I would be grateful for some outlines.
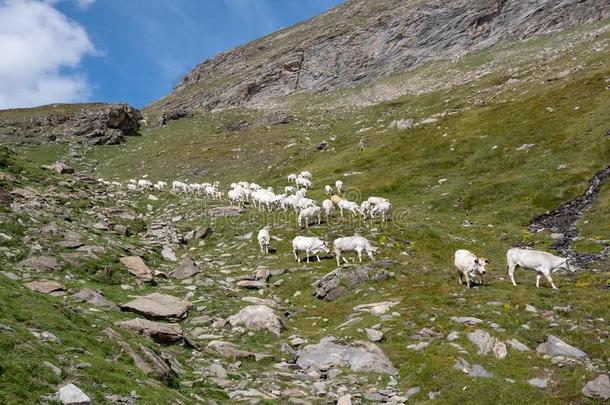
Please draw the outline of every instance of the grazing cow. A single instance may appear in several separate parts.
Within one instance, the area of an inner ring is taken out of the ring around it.
[[[372,196],[373,197],[369,197],[367,200],[371,205],[375,205],[380,204],[385,202],[385,203],[389,202],[389,200],[385,198],[380,197],[376,197]]]
[[[306,189],[308,189],[312,187],[312,184],[310,180],[304,177],[298,177],[296,181],[297,186],[302,187],[303,187]]]
[[[325,190],[325,194],[327,195],[331,195],[332,193],[332,187],[329,185],[325,185],[324,190]]]
[[[333,208],[333,204],[331,200],[327,199],[326,199],[322,201],[322,207],[324,211],[327,218],[328,219],[332,214]]]
[[[335,184],[337,191],[338,194],[341,194],[343,189],[343,182],[341,180],[337,180],[335,183]]]
[[[371,204],[367,201],[363,201],[360,206],[360,212],[363,216],[366,219],[371,212]]]
[[[320,261],[319,254],[321,252],[330,253],[327,243],[316,237],[310,237],[298,236],[293,239],[292,244],[293,248],[293,252],[296,262],[302,262],[298,255],[298,251],[304,251],[306,255],[306,262],[309,263],[309,257],[310,253],[315,254],[318,261]]]
[[[386,221],[386,217],[390,216],[392,209],[392,204],[386,201],[378,204],[374,205],[370,212],[371,216],[371,218],[375,217],[377,214],[381,215],[382,221],[382,223]]]
[[[542,275],[544,275],[551,285],[553,289],[558,289],[554,284],[552,278],[552,273],[558,270],[563,269],[573,272],[575,271],[570,265],[567,258],[558,257],[546,252],[516,248],[512,248],[507,251],[507,267],[509,275],[514,286],[517,286],[514,277],[514,272],[517,266],[519,266],[525,269],[529,269],[537,272],[536,287],[539,288],[539,282]]]
[[[270,237],[269,228],[268,226],[258,231],[257,239],[261,250],[261,253],[269,253],[269,249]]]
[[[369,258],[374,261],[374,253],[377,249],[371,246],[370,242],[365,238],[357,234],[353,236],[335,239],[333,243],[333,248],[336,258],[338,267],[340,264],[341,257],[345,263],[349,262],[342,256],[343,252],[350,251],[354,251],[357,253],[359,261],[362,262],[362,252],[366,252]]]
[[[337,206],[338,207],[339,207],[339,203],[344,199],[336,194],[331,196],[331,202]]]
[[[309,179],[313,176],[312,175],[309,171],[303,171],[298,175],[301,177]]]
[[[302,222],[305,221],[305,227],[308,228],[310,219],[316,219],[319,226],[321,222],[321,211],[320,207],[315,206],[311,206],[301,210],[298,216],[298,222],[299,226],[303,226]]]
[[[243,195],[240,188],[236,188],[238,189],[233,189],[229,190],[227,194],[229,199],[230,205],[236,205],[241,207],[243,202]]]
[[[188,193],[189,188],[187,184],[183,182],[177,181],[173,181],[172,184],[172,190],[177,193]]]
[[[297,178],[297,175],[295,174],[289,174],[287,177],[288,181],[291,182],[296,182]]]
[[[296,187],[292,186],[286,186],[284,189],[285,193],[288,194],[294,194],[296,191],[297,190]]]
[[[342,219],[343,217],[343,210],[346,210],[352,212],[353,216],[357,216],[358,210],[359,212],[359,207],[357,203],[343,199],[338,203]]]
[[[481,283],[483,283],[483,276],[486,272],[485,266],[488,262],[488,260],[483,258],[479,258],[469,251],[461,249],[456,251],[454,255],[454,264],[457,271],[460,285],[463,283],[462,277],[463,277],[468,287],[471,288],[471,279],[478,275],[481,277]]]
[[[148,180],[144,180],[138,180],[137,184],[138,186],[138,188],[145,190],[149,189],[154,184]]]

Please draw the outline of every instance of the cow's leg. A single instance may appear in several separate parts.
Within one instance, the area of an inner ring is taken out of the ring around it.
[[[550,271],[544,271],[543,273],[551,285],[553,289],[557,290],[558,289],[553,282]]]
[[[469,272],[464,272],[464,275],[468,288],[471,288],[471,282],[470,277],[468,273]]]
[[[508,270],[509,276],[514,286],[518,286],[517,285],[514,278],[514,273],[516,266],[514,263],[509,263],[508,266]]]
[[[539,282],[542,274],[538,272],[536,278],[536,287],[539,288]]]
[[[317,261],[319,262],[320,261],[319,254],[316,254]]]
[[[309,263],[309,254],[310,254],[309,250],[304,251],[306,252],[306,262]]]
[[[297,254],[297,250],[295,249],[293,249],[293,253],[295,258],[295,261],[300,262],[300,261]]]
[[[357,250],[357,251],[359,262],[362,262],[362,253],[360,249]]]
[[[335,252],[336,256],[337,266],[340,266],[340,259],[341,255],[342,254]]]
[[[460,271],[459,270],[457,271],[459,284],[461,285],[463,284],[462,275]]]

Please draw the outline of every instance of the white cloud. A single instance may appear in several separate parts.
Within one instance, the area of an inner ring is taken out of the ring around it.
[[[51,3],[29,0],[0,0],[0,108],[25,107],[50,103],[84,101],[91,95],[87,81],[81,74],[65,72],[72,69],[77,68],[85,55],[94,55],[96,51],[84,28],[54,8]]]
[[[81,9],[87,9],[96,1],[94,0],[76,0],[77,6]]]

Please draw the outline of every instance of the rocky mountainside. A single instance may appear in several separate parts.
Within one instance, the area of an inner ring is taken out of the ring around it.
[[[472,51],[478,50],[503,42],[518,41],[609,17],[610,9],[606,0],[560,1],[498,0],[460,0],[454,1],[352,0],[320,16],[219,55],[200,64],[187,74],[171,94],[152,105],[148,110],[162,112],[157,123],[186,116],[198,108],[210,110],[236,106],[263,106],[273,98],[305,90],[323,92],[369,81],[410,69],[429,61],[459,58]]]
[[[10,144],[36,144],[46,140],[59,142],[76,141],[93,145],[112,144],[118,144],[122,142],[125,136],[134,135],[139,130],[141,115],[139,111],[125,104],[89,103],[91,104],[58,104],[43,106],[35,108],[13,109],[0,111],[0,140]]]

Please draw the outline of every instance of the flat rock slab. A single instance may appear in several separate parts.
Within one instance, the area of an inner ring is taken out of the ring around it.
[[[279,336],[284,328],[283,322],[275,313],[272,309],[265,305],[252,305],[242,309],[235,315],[228,318],[227,321],[232,327],[243,325],[247,330],[257,331],[266,330],[277,336]]]
[[[217,340],[213,340],[208,343],[207,348],[210,351],[220,355],[224,358],[235,360],[235,359],[252,358],[256,361],[263,359],[268,357],[268,355],[255,353],[239,349],[239,347],[233,343]]]
[[[346,268],[339,268],[327,274],[323,277],[312,284],[314,288],[314,296],[327,301],[331,301],[346,294],[357,287],[358,285],[372,281],[382,281],[392,276],[385,269],[377,269],[370,265],[361,266]]]
[[[176,279],[183,280],[191,277],[201,272],[201,270],[196,264],[194,260],[190,257],[187,257],[182,260],[180,264],[170,275]]]
[[[379,347],[372,343],[359,341],[349,345],[336,342],[335,338],[331,337],[325,337],[317,344],[306,346],[297,352],[298,357],[297,364],[301,368],[306,369],[313,367],[319,369],[327,369],[333,366],[349,365],[352,371],[357,372],[372,372],[392,375],[396,375],[397,371],[383,351]]]
[[[610,398],[610,380],[609,376],[605,374],[601,374],[595,379],[590,381],[583,387],[582,392],[584,395],[590,398],[599,399],[606,401]]]
[[[566,357],[576,359],[583,359],[587,357],[586,353],[579,349],[566,343],[559,338],[553,335],[549,335],[546,342],[539,345],[536,349],[538,353],[548,355],[552,357]]]
[[[129,272],[140,280],[146,282],[152,281],[153,277],[153,274],[143,261],[141,257],[137,256],[127,256],[119,259],[122,264],[126,266]]]
[[[173,296],[157,293],[152,293],[150,294],[136,299],[125,304],[121,305],[121,310],[126,311],[135,312],[151,318],[168,319],[180,319],[185,318],[189,309],[192,305],[190,302],[182,300]]]
[[[140,318],[136,318],[131,320],[117,322],[116,325],[123,328],[135,331],[141,334],[149,337],[158,343],[164,344],[181,343],[184,338],[183,332],[180,326],[174,323],[160,323]]]
[[[265,282],[261,281],[248,280],[244,280],[236,283],[236,286],[240,288],[247,289],[263,289],[267,287],[267,285]]]
[[[34,256],[23,260],[18,264],[22,267],[26,267],[39,271],[59,271],[61,267],[58,262],[56,258],[49,256]]]
[[[225,207],[218,207],[212,208],[208,210],[208,214],[212,217],[229,217],[238,215],[243,212],[243,209],[242,209],[238,207],[227,206]]]
[[[385,314],[390,311],[391,308],[399,304],[399,301],[393,301],[391,302],[382,302],[366,304],[359,305],[353,308],[354,310],[364,312],[368,312],[374,315],[381,315]]]
[[[64,291],[64,286],[60,283],[54,281],[48,280],[38,280],[25,284],[26,287],[34,291],[42,293],[47,294],[58,291]]]
[[[473,317],[451,317],[450,319],[455,322],[458,323],[463,324],[474,325],[479,324],[483,322],[481,319]]]
[[[117,305],[107,299],[100,293],[92,289],[88,288],[83,288],[82,290],[72,296],[77,302],[87,302],[92,305],[118,309]]]

